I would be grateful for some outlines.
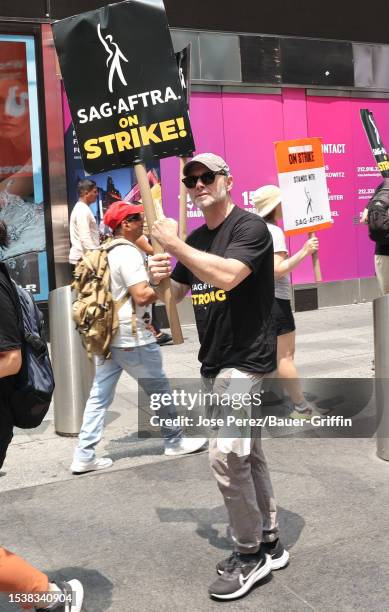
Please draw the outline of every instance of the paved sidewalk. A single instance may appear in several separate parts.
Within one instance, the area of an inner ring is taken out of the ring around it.
[[[301,377],[314,378],[370,378],[374,375],[371,367],[373,355],[372,304],[357,304],[296,314],[297,334],[297,344],[296,359]],[[7,478],[0,478],[0,492],[17,488],[71,479],[69,468],[76,439],[56,436],[53,426],[53,413],[51,409],[45,420],[37,430],[18,430],[9,451],[5,468]],[[165,460],[162,443],[158,440],[138,440],[136,435],[137,425],[137,385],[128,375],[123,374],[118,385],[115,400],[108,414],[104,439],[98,448],[100,455],[109,454],[115,461],[114,469],[122,469]],[[167,345],[162,347],[165,370],[168,376],[174,378],[196,378],[199,372],[197,332],[194,326],[184,326],[185,343],[179,346]]]
[[[68,471],[75,440],[55,436],[51,413],[37,432],[17,432],[0,479],[0,542],[56,577],[81,577],[87,590],[85,610],[91,612],[208,611],[222,605],[207,598],[207,586],[214,580],[214,563],[228,554],[230,545],[226,537],[226,518],[221,496],[209,472],[206,453],[180,458],[165,458],[160,440],[137,441],[136,436],[136,386],[124,375],[118,386],[119,394],[110,412],[104,440],[99,449],[99,455],[109,454],[116,462],[108,472],[73,477]],[[375,439],[287,439],[264,439],[264,448],[270,467],[278,501],[283,540],[291,552],[291,565],[286,569],[278,572],[242,600],[225,604],[232,610],[300,611],[387,610],[389,597],[389,556],[387,544],[389,532],[389,464],[375,457]],[[372,378],[371,361],[373,357],[371,304],[361,304],[297,314],[298,338],[297,359],[301,377]],[[162,347],[168,376],[197,376],[198,370],[195,358],[198,346],[194,327],[185,327],[185,345]],[[15,609],[0,598],[0,612]]]

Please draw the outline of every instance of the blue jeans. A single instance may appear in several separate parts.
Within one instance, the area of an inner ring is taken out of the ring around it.
[[[170,393],[170,387],[169,382],[163,370],[161,353],[158,344],[154,342],[153,343],[131,349],[111,348],[112,357],[108,360],[97,362],[95,376],[89,398],[86,404],[78,445],[75,452],[75,460],[87,461],[95,459],[95,447],[101,439],[103,433],[105,416],[107,410],[113,400],[116,386],[123,370],[136,380],[141,379],[140,383],[147,395],[155,392],[160,393]],[[161,432],[164,438],[166,446],[174,445],[178,443],[182,437],[182,430],[178,427],[161,427]],[[176,416],[175,410],[170,408],[158,411],[161,417]]]

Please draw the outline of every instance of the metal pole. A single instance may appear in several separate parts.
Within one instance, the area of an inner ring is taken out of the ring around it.
[[[375,358],[375,388],[377,419],[377,453],[378,457],[389,462],[389,295],[385,295],[374,300],[373,306],[374,316],[374,336]]]
[[[94,375],[94,363],[89,360],[86,352],[82,345],[79,335],[75,328],[75,324],[72,318],[72,296],[70,284],[52,291],[49,296],[51,354],[56,386],[54,393],[54,421],[56,433],[63,436],[77,436],[81,427],[85,405],[88,398]]]

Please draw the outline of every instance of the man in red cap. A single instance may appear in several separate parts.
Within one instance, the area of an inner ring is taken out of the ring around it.
[[[80,473],[108,468],[113,464],[111,458],[96,458],[95,448],[102,436],[106,411],[113,400],[116,386],[123,370],[135,379],[141,381],[142,388],[149,395],[154,392],[163,393],[170,393],[169,382],[163,370],[161,352],[149,325],[151,321],[151,304],[157,300],[157,294],[150,285],[143,254],[134,244],[143,233],[143,206],[119,201],[112,204],[104,215],[104,223],[112,229],[114,238],[119,239],[115,247],[108,252],[112,297],[118,303],[128,294],[128,298],[118,311],[119,321],[119,328],[111,344],[111,358],[106,360],[98,358],[96,362],[96,372],[89,398],[86,404],[79,440],[70,470],[74,473]],[[205,444],[206,438],[184,438],[180,427],[160,427],[164,438],[166,455],[180,455],[194,452]]]

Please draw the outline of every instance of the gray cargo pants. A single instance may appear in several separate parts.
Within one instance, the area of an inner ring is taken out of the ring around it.
[[[261,541],[268,542],[276,540],[278,536],[278,526],[276,514],[276,505],[268,468],[261,444],[261,428],[253,428],[251,432],[251,437],[246,446],[248,453],[241,456],[235,452],[222,452],[216,436],[211,438],[209,446],[209,456],[211,469],[217,481],[218,486],[223,496],[228,513],[231,533],[237,551],[244,553],[255,553],[259,548]],[[263,376],[244,373],[232,368],[222,369],[216,379],[204,379],[205,388],[219,394],[228,392],[233,393],[236,389],[236,376],[246,379],[246,385],[240,388],[245,389],[249,388],[258,392],[263,380]]]

